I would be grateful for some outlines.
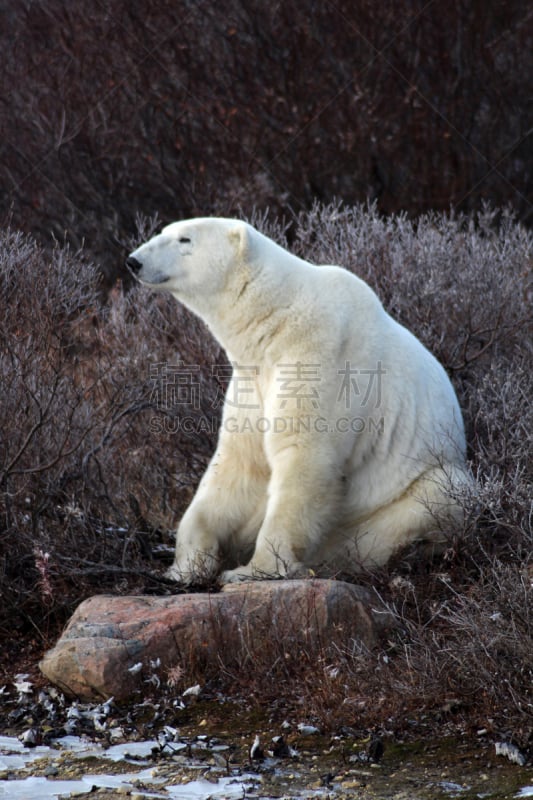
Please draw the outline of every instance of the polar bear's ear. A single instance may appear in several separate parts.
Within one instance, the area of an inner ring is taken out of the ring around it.
[[[250,229],[248,225],[241,221],[235,221],[235,223],[229,231],[229,239],[235,249],[236,254],[240,260],[246,260],[250,257],[251,251],[251,242]]]

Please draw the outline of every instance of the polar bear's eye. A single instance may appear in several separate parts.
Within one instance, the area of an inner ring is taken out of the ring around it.
[[[191,241],[191,239],[187,237],[180,237],[179,240],[180,243],[190,243]]]

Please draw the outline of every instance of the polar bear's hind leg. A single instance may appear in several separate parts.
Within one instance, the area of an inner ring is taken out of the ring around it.
[[[415,542],[424,542],[427,550],[435,553],[442,552],[449,545],[450,534],[460,526],[464,519],[464,508],[460,496],[471,484],[471,479],[463,469],[453,466],[434,469],[422,476],[400,497],[378,510],[365,520],[357,524],[355,531],[340,544],[339,551],[343,556],[335,561],[344,571],[351,561],[353,573],[382,566],[400,549]]]

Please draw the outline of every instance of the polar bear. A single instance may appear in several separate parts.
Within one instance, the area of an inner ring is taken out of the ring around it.
[[[457,520],[463,515],[458,497],[470,480],[465,460],[465,438],[461,413],[454,390],[442,366],[418,339],[388,315],[371,287],[340,266],[315,266],[295,256],[243,221],[219,218],[199,218],[173,223],[131,253],[126,264],[137,279],[150,289],[167,291],[204,320],[227,353],[233,369],[227,392],[216,451],[178,528],[174,563],[168,575],[188,585],[222,571],[223,582],[306,574],[353,574],[385,564],[396,550],[419,539],[442,547],[444,536],[438,519]]]

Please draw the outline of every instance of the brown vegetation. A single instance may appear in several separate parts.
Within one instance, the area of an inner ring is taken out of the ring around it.
[[[467,518],[464,531],[450,530],[450,547],[443,557],[429,564],[408,551],[381,573],[362,577],[377,588],[400,622],[400,632],[370,656],[336,634],[318,652],[292,647],[287,641],[270,642],[266,649],[255,634],[237,664],[230,641],[222,648],[216,672],[199,674],[221,688],[248,692],[257,702],[300,699],[309,714],[332,726],[354,718],[374,721],[415,713],[467,716],[485,726],[507,726],[524,739],[533,704],[532,499],[532,394],[531,235],[507,213],[482,212],[475,218],[430,214],[411,221],[404,216],[381,217],[373,207],[316,206],[293,223],[291,248],[311,261],[345,264],[374,286],[392,314],[412,329],[449,369],[464,409],[472,468],[477,480],[476,491],[466,500]],[[44,646],[80,599],[96,592],[170,591],[159,568],[173,539],[170,533],[185,508],[214,447],[220,400],[228,373],[226,358],[201,324],[171,299],[138,289],[101,300],[98,273],[82,253],[57,244],[50,254],[28,237],[8,229],[0,240],[0,364],[3,386],[0,418],[0,631],[7,640],[37,632]],[[283,243],[286,231],[274,218],[256,217],[256,224]],[[150,220],[140,220],[142,238],[150,234]],[[179,424],[185,415],[192,423],[186,431]],[[185,395],[176,393],[181,376]]]
[[[85,242],[111,280],[123,266],[115,231],[133,231],[135,212],[159,213],[165,221],[212,213],[231,214],[241,206],[248,215],[253,208],[308,209],[314,200],[356,202],[369,198],[384,212],[478,209],[483,198],[498,207],[510,203],[525,218],[531,216],[531,73],[532,69],[531,12],[524,0],[493,2],[404,0],[397,2],[292,0],[271,5],[251,0],[228,0],[223,9],[213,0],[129,3],[123,0],[89,4],[62,0],[30,3],[10,0],[2,5],[2,65],[0,172],[3,188],[0,213],[11,213],[14,224],[49,243],[50,231],[61,241],[66,230],[75,249]]]

